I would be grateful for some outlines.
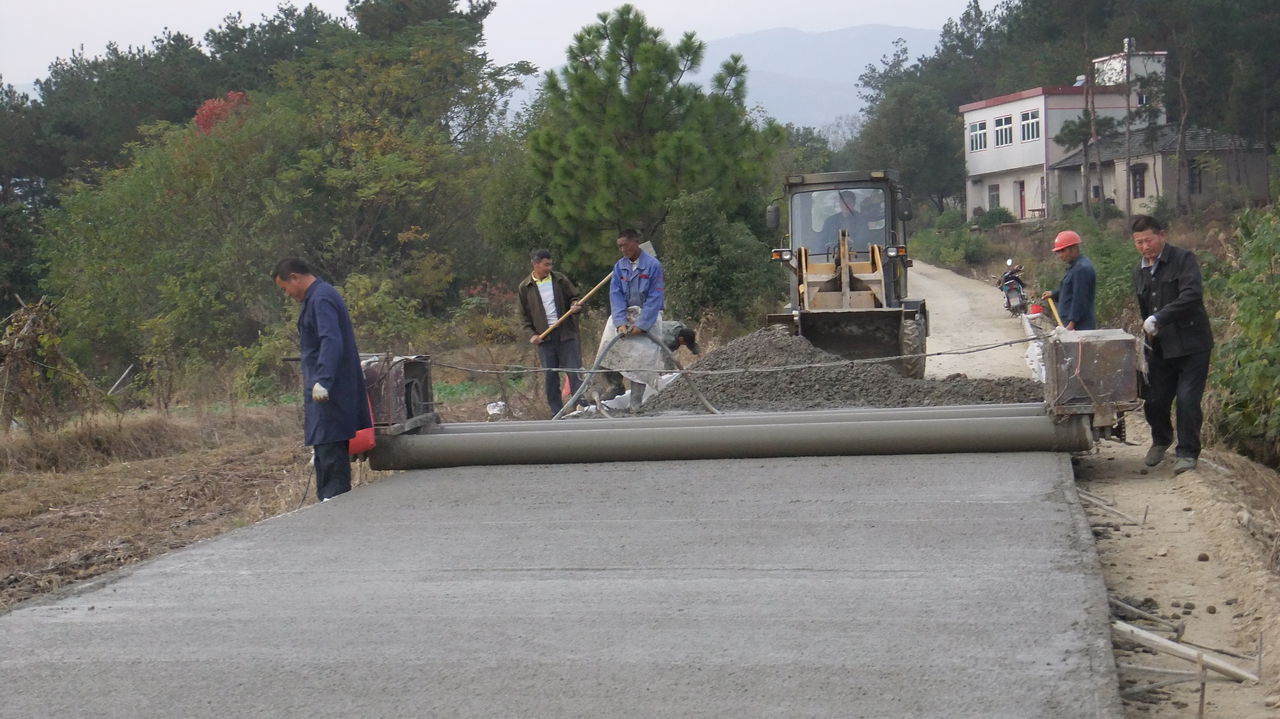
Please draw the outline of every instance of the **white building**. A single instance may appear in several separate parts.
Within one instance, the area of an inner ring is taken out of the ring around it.
[[[1028,219],[1053,214],[1056,207],[1081,201],[1080,197],[1065,197],[1057,182],[1058,174],[1049,169],[1069,154],[1051,139],[1061,131],[1063,123],[1084,116],[1087,99],[1083,81],[1074,86],[1045,86],[967,104],[960,107],[965,127],[966,205],[971,215],[976,208],[1006,207],[1017,219]],[[1148,105],[1148,98],[1138,78],[1163,76],[1165,52],[1123,53],[1093,60],[1096,77],[1111,84],[1094,86],[1093,105],[1099,117],[1113,117],[1122,122],[1129,112]],[[1128,102],[1123,84],[1126,65],[1131,83]]]
[[[1094,188],[1094,196],[1123,208],[1127,183],[1132,213],[1152,213],[1162,195],[1190,208],[1201,209],[1215,203],[1231,207],[1267,202],[1269,198],[1268,168],[1265,145],[1226,133],[1195,127],[1188,128],[1182,143],[1187,162],[1184,168],[1177,160],[1179,149],[1178,127],[1173,124],[1132,130],[1127,139],[1122,131],[1103,137],[1090,149],[1088,180]],[[1077,150],[1051,167],[1064,200],[1080,196],[1083,180],[1083,151]]]

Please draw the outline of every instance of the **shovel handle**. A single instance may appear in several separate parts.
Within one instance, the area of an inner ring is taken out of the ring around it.
[[[539,341],[543,340],[554,330],[571,316],[576,311],[571,308],[565,314],[538,336]],[[591,297],[612,278],[612,271],[611,271],[584,296],[578,300],[578,304],[584,303]]]
[[[1050,296],[1048,300],[1049,305],[1057,323],[1060,326],[1065,326],[1062,322],[1054,301]]]

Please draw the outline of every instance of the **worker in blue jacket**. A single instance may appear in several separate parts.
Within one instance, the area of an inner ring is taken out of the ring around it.
[[[617,238],[617,246],[622,257],[614,266],[610,284],[610,299],[612,324],[618,335],[637,336],[655,329],[665,300],[664,275],[661,263],[653,256],[643,251],[640,245],[641,237],[637,230],[628,229],[621,232]],[[633,409],[639,409],[646,386],[633,378],[631,382],[631,405]],[[635,319],[629,319],[628,308],[637,308],[632,311]]]
[[[358,431],[372,426],[366,387],[353,329],[346,305],[334,287],[315,276],[306,262],[297,258],[285,258],[276,265],[273,276],[276,284],[291,298],[302,304],[298,325],[304,393],[305,443],[314,449],[317,499],[324,501],[351,490],[351,474],[348,443]]]
[[[1066,229],[1056,236],[1053,247],[1054,255],[1068,266],[1058,290],[1044,292],[1041,298],[1057,300],[1060,318],[1066,330],[1097,330],[1095,302],[1096,296],[1096,271],[1089,258],[1082,254],[1082,241],[1078,233]]]

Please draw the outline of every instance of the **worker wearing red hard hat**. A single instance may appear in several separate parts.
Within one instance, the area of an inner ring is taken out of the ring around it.
[[[1082,241],[1078,233],[1070,230],[1059,232],[1054,241],[1053,253],[1068,266],[1058,290],[1044,292],[1042,298],[1056,301],[1063,326],[1069,330],[1096,330],[1095,300],[1096,294],[1096,272],[1091,262],[1082,252]]]

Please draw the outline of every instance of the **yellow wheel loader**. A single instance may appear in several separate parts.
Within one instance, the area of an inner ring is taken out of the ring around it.
[[[908,377],[924,377],[928,318],[925,300],[908,297],[908,269],[912,264],[907,248],[906,222],[912,218],[911,202],[892,169],[864,172],[838,172],[791,175],[785,178],[784,193],[788,220],[787,247],[773,250],[772,259],[787,266],[790,278],[790,303],[786,312],[767,316],[770,324],[784,324],[819,348],[848,359],[896,358],[890,362]],[[771,229],[779,226],[780,207],[771,204],[766,218]]]

